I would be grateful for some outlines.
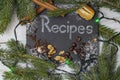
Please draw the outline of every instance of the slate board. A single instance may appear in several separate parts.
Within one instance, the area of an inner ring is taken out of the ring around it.
[[[91,7],[94,9],[96,13],[93,19],[89,21],[87,21],[82,18],[77,14],[74,12],[71,13],[66,15],[65,17],[60,16],[58,17],[51,17],[47,15],[47,10],[39,14],[39,15],[32,25],[31,26],[31,31],[27,32],[27,34],[34,34],[34,31],[37,30],[36,34],[36,38],[37,40],[42,39],[42,41],[46,41],[50,43],[55,46],[55,49],[56,47],[58,54],[61,50],[68,51],[69,51],[69,49],[72,43],[75,42],[76,39],[79,35],[84,43],[85,42],[86,42],[98,37],[98,23],[95,22],[96,17],[97,19],[98,14],[97,7],[93,6]],[[27,37],[27,43],[28,45],[33,47],[34,43],[35,44],[32,40]],[[27,48],[27,51],[30,52],[30,50],[31,49]],[[98,51],[98,46],[97,47],[97,54],[99,50]],[[74,58],[76,58],[75,55]],[[98,42],[97,44],[98,45]]]

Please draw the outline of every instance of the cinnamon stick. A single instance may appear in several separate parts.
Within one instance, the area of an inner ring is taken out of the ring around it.
[[[36,11],[38,15],[38,13],[40,13],[45,10],[45,8],[40,6],[39,7]],[[53,4],[52,0],[48,0],[48,3]]]
[[[44,7],[40,7],[36,10],[37,14],[40,13],[46,9]]]
[[[48,0],[48,3],[53,4],[52,0]]]
[[[32,1],[40,6],[45,8],[49,10],[54,10],[58,8],[46,2],[44,2],[36,0],[32,0]]]

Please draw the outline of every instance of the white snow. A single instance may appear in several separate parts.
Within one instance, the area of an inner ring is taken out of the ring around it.
[[[10,69],[9,68],[5,66],[0,62],[0,80],[3,80],[3,76],[2,76],[5,71],[10,71]]]

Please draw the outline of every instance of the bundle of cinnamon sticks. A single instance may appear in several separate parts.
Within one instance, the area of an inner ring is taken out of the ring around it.
[[[44,2],[39,0],[31,0],[38,5],[39,5],[39,8],[37,9],[37,13],[41,13],[42,11],[46,9],[50,10],[54,10],[59,9],[55,6],[51,4],[53,4],[52,0],[48,0],[48,2]]]

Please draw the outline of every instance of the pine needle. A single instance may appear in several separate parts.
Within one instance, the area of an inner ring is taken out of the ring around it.
[[[52,62],[43,60],[34,56],[31,55],[27,53],[26,53],[25,49],[26,50],[24,46],[22,46],[24,45],[20,43],[16,44],[16,41],[12,39],[13,40],[9,41],[7,45],[8,45],[8,49],[4,49],[6,50],[2,49],[0,51],[0,58],[3,64],[10,68],[11,68],[12,65],[13,71],[11,72],[6,72],[4,76],[5,78],[5,80],[9,79],[16,80],[16,79],[19,80],[36,80],[40,78],[44,78],[47,79],[48,77],[48,70],[50,69],[54,69],[56,67]],[[22,67],[16,64],[20,63],[18,62],[27,63],[29,61],[33,66],[34,67]]]
[[[21,20],[24,18],[29,18],[31,20],[35,17],[36,13],[35,12],[34,6],[31,0],[17,0],[17,15],[20,21]]]
[[[111,38],[113,36],[117,34],[118,33],[114,31],[114,30],[107,27],[103,25],[100,25],[99,28],[99,34],[102,38],[106,39],[106,40]],[[119,45],[120,45],[120,35],[111,40],[113,42]]]
[[[115,47],[110,44],[104,43],[106,44],[103,44],[102,52],[98,59],[98,65],[97,66],[93,66],[95,67],[90,71],[92,72],[88,72],[82,75],[84,76],[83,79],[84,80],[120,80],[118,79],[120,74],[119,75],[120,71],[119,66],[116,70],[116,64],[117,60],[116,56],[118,56],[115,54],[118,54],[114,52],[116,51]]]
[[[0,34],[4,32],[6,29],[11,20],[12,14],[13,14],[14,6],[14,0],[0,0]]]

